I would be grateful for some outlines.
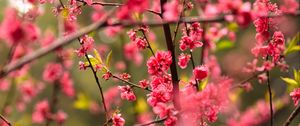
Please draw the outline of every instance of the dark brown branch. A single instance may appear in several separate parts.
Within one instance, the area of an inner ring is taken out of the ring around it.
[[[174,44],[172,40],[172,37],[170,28],[169,24],[163,24],[163,26],[164,34],[168,50],[169,51],[170,51],[172,58],[172,63],[170,67],[171,71],[172,80],[173,88],[173,102],[176,109],[180,110],[179,93],[179,82],[177,70],[176,65],[176,61],[175,48]],[[161,0],[161,6],[162,16],[164,12],[163,8],[163,5],[168,1],[166,0]]]
[[[285,120],[284,126],[289,126],[293,120],[300,112],[300,104],[299,104],[290,115],[286,121]]]
[[[168,118],[166,117],[161,119],[160,119],[149,122],[148,123],[136,125],[139,126],[146,126],[157,123],[160,123],[166,120]]]
[[[131,82],[125,80],[115,75],[112,75],[112,77],[117,79],[121,81],[130,85],[131,86],[135,87],[146,90],[151,92],[152,90],[147,87],[148,88],[143,88],[140,86]]]
[[[8,126],[11,126],[11,124],[4,116],[0,114],[0,119],[4,121]]]
[[[53,86],[52,95],[50,103],[50,109],[51,115],[55,113],[55,111],[58,100],[59,88],[60,90],[58,81],[55,81],[54,85]],[[49,116],[46,121],[46,126],[50,126],[50,124],[52,120],[51,116],[50,118]]]

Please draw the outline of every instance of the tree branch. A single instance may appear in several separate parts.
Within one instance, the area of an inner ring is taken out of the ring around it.
[[[5,117],[0,114],[0,119],[4,121],[8,126],[11,126],[11,124]]]
[[[286,121],[285,120],[284,126],[289,126],[294,118],[300,113],[300,105],[299,103],[298,107],[296,107],[292,113],[290,115]]]
[[[152,90],[147,87],[148,88],[143,88],[140,86],[131,82],[125,80],[115,75],[112,75],[112,77],[117,79],[121,81],[130,85],[131,86],[135,87],[146,90],[152,92]]]
[[[163,24],[164,35],[165,37],[168,50],[169,51],[170,51],[172,58],[172,63],[170,67],[171,71],[172,80],[173,88],[173,99],[174,107],[179,110],[180,110],[179,93],[179,82],[177,70],[176,65],[176,61],[175,48],[174,44],[172,40],[172,37],[170,28],[169,24]],[[168,1],[166,0],[161,0],[161,8],[162,14],[161,12],[162,16],[164,12],[163,8],[163,5]]]
[[[143,124],[136,125],[139,126],[147,126],[153,124],[162,122],[166,120],[168,118],[167,117],[160,119],[156,120]]]

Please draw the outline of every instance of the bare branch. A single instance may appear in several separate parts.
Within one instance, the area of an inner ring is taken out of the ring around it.
[[[11,126],[11,124],[4,116],[0,114],[0,119],[4,121],[8,126]]]
[[[290,114],[289,118],[285,121],[284,126],[289,126],[294,118],[300,113],[300,105],[297,106],[299,107],[296,107],[294,111]]]

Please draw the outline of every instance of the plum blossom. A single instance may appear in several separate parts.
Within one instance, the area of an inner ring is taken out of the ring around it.
[[[155,56],[150,57],[148,61],[147,62],[148,69],[148,73],[153,76],[157,76],[160,75],[168,70],[172,62],[172,57],[170,52],[161,51],[157,51],[159,52],[156,52]]]
[[[72,97],[74,97],[75,93],[73,85],[73,82],[71,78],[70,79],[70,74],[67,72],[63,73],[63,74],[60,80],[59,79],[61,89],[63,93],[67,96]]]
[[[63,73],[63,69],[61,64],[57,63],[48,63],[45,68],[43,74],[43,78],[45,81],[52,82],[59,79]]]
[[[133,92],[133,91],[129,85],[125,85],[127,86],[119,86],[119,88],[121,92],[121,98],[124,99],[131,101],[135,101],[136,99],[136,97],[134,93]]]
[[[182,55],[181,53],[179,57],[178,58],[179,62],[178,60],[178,66],[179,64],[180,68],[185,69],[187,66],[191,57],[190,55],[182,53]]]
[[[195,77],[195,79],[200,80],[200,81],[207,77],[208,75],[208,68],[205,66],[197,66],[193,71],[193,73]]]
[[[294,100],[294,105],[297,106],[300,100],[300,88],[297,88],[293,90],[290,94],[290,97],[291,95],[293,102]]]
[[[180,15],[181,12],[183,7],[180,4],[178,0],[173,0],[169,2],[168,2],[165,4],[164,5],[163,10],[164,8],[163,18],[168,21],[175,21],[179,19]]]
[[[112,118],[112,120],[113,126],[124,126],[125,122],[125,120],[122,116],[121,118],[121,114],[114,114]]]
[[[41,124],[42,123],[48,118],[50,117],[48,117],[50,114],[50,109],[49,104],[47,100],[45,100],[38,102],[35,106],[34,111],[32,115],[32,121],[35,123]]]

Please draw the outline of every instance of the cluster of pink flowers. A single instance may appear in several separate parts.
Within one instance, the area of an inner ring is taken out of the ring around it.
[[[148,8],[149,8],[149,0],[128,0],[123,7],[122,5],[116,15],[118,19],[125,20],[123,19],[127,20],[131,20],[134,18],[132,17],[134,13],[139,13],[139,14],[143,12]]]
[[[125,85],[127,86],[119,86],[119,88],[121,92],[121,98],[124,99],[128,100],[129,101],[135,101],[136,99],[136,97],[133,91],[129,85]]]
[[[232,80],[230,79],[224,78],[213,83],[209,83],[205,89],[200,92],[197,92],[193,85],[187,84],[181,91],[180,101],[181,103],[181,111],[183,112],[181,115],[183,121],[182,124],[189,125],[195,125],[199,123],[199,120],[203,120],[202,121],[201,123],[205,123],[203,121],[206,121],[213,122],[217,120],[217,114],[226,106],[229,101],[228,94],[230,90],[230,88],[232,84]],[[183,120],[185,120],[190,120],[187,122]]]
[[[191,55],[185,54],[184,53],[180,54],[180,56],[178,58],[178,65],[181,67],[179,68],[185,69],[187,67],[191,57]]]
[[[252,63],[248,63],[248,65],[246,69],[245,70],[249,72],[262,71],[269,71],[276,65],[277,65],[283,69],[285,69],[288,67],[285,64],[284,60],[282,57],[285,47],[285,39],[283,34],[281,31],[277,31],[273,19],[269,17],[257,17],[254,21],[254,25],[256,29],[257,33],[255,39],[256,37],[256,46],[251,50],[252,54],[257,58],[255,59],[254,59]],[[254,15],[257,16],[264,16],[270,13],[279,14],[280,14],[280,10],[278,10],[277,4],[273,4],[269,1],[268,0],[264,1],[257,0],[254,4],[254,10],[262,12],[258,15]],[[270,61],[263,61],[262,65],[263,66],[259,67],[256,66],[258,61],[258,57],[262,57],[264,59],[273,59]],[[276,30],[274,31],[272,39],[270,36],[272,30]]]
[[[290,94],[290,95],[292,98],[294,102],[294,105],[297,106],[300,100],[300,88],[297,88],[293,90]]]
[[[160,51],[156,53],[155,56],[150,57],[148,61],[147,60],[148,73],[153,76],[158,76],[164,74],[169,68],[172,62],[172,57],[170,52]]]
[[[35,41],[39,38],[40,34],[40,30],[39,29],[36,25],[31,22],[27,21],[22,21],[20,17],[18,15],[18,11],[13,8],[7,8],[5,11],[5,16],[0,26],[0,38],[6,41],[9,46],[15,45],[19,43],[20,43],[23,45],[29,44]]]
[[[202,39],[202,35],[203,31],[200,27],[200,23],[193,23],[189,28],[188,33],[184,33],[184,34],[181,39],[180,42],[180,47],[179,45],[180,50],[184,51],[184,50],[188,49],[193,50],[195,48],[200,47],[204,44],[198,40],[201,40]]]
[[[76,51],[77,55],[80,57],[84,56],[87,52],[88,51],[92,49],[93,48],[94,40],[93,38],[87,35],[84,35],[84,36],[80,38],[80,42],[82,43],[80,48],[77,50]]]
[[[270,109],[268,105],[269,104],[261,100],[254,105],[254,106],[249,108],[244,112],[235,116],[227,121],[227,125],[230,126],[248,126],[259,125],[263,123],[269,119],[270,117]]]
[[[131,30],[131,31],[128,32],[129,37],[132,42],[134,42],[139,49],[144,49],[148,47],[146,46],[148,46],[146,41],[145,38],[146,37],[139,37],[136,35],[136,31]],[[145,30],[144,32],[146,32]]]

